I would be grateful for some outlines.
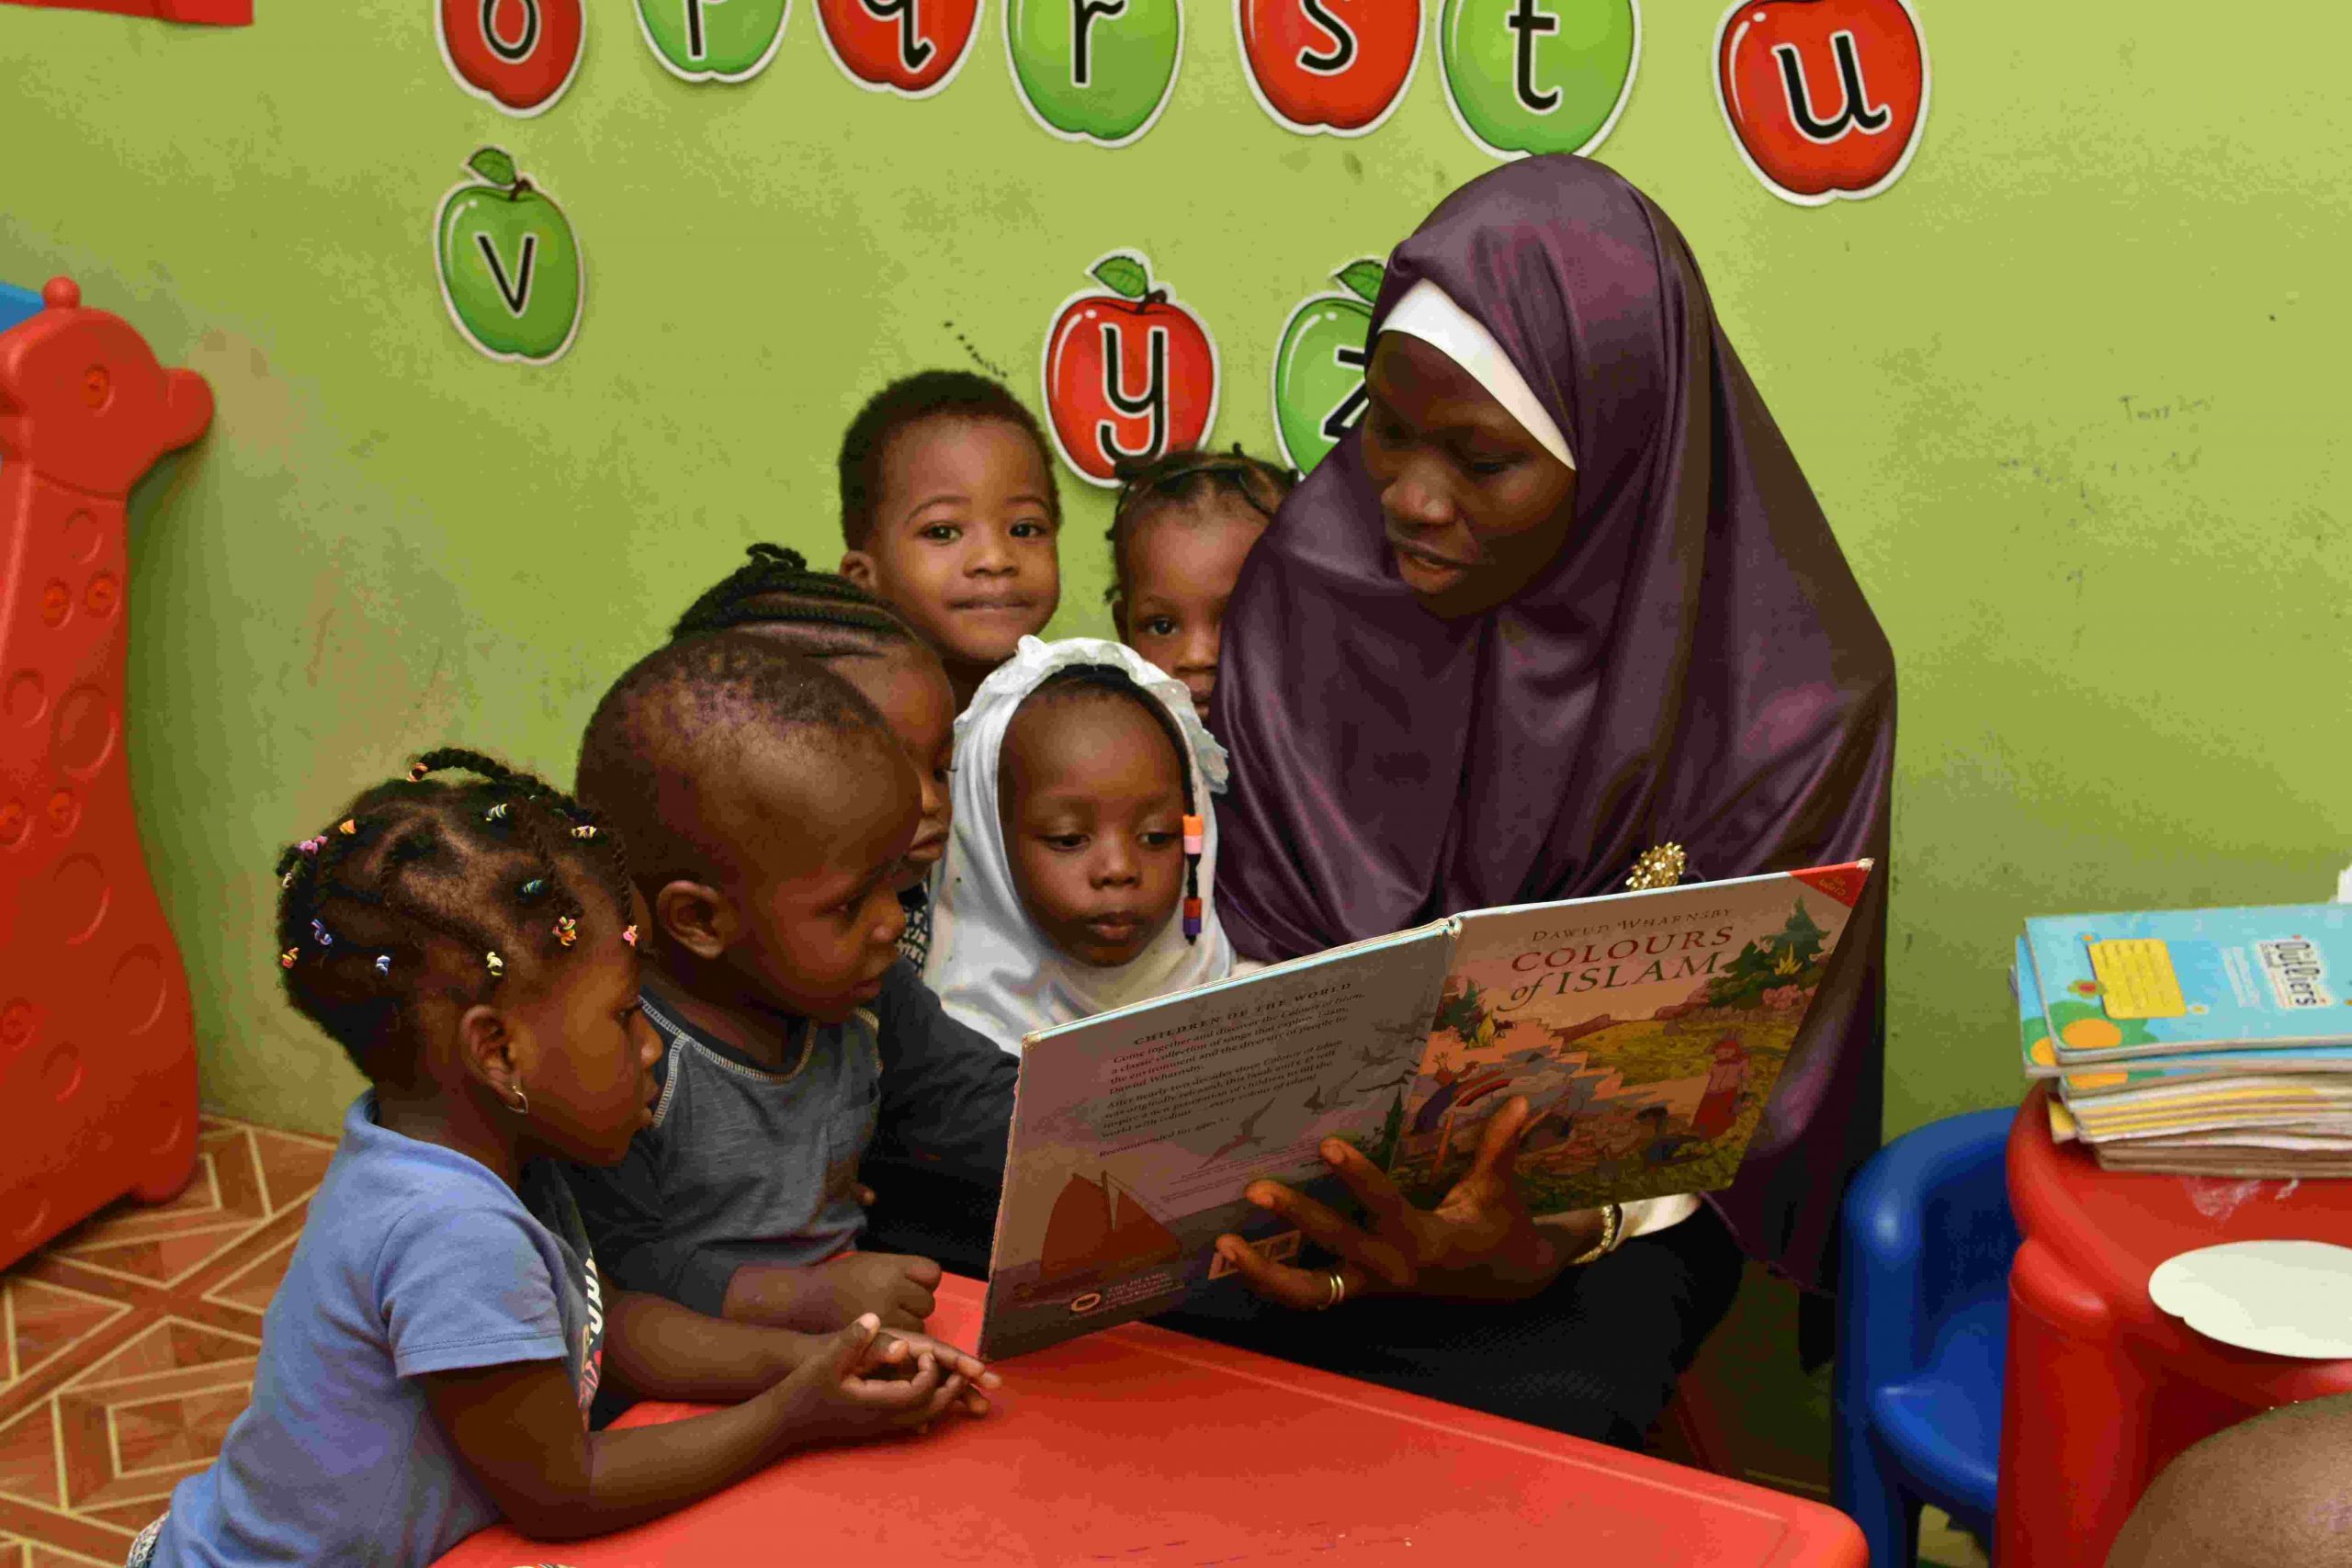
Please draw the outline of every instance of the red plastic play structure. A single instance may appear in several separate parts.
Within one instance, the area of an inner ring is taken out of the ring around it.
[[[150,879],[134,817],[125,751],[126,500],[132,486],[164,454],[197,440],[211,420],[211,392],[195,372],[163,369],[139,333],[116,315],[80,308],[77,286],[62,277],[47,284],[41,310],[0,333],[0,1268],[126,1193],[160,1202],[186,1185],[197,1160],[197,1080],[190,1000],[182,959]]]

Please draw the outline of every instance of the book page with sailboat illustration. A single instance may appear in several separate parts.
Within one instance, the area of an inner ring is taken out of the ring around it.
[[[1317,1155],[1325,1137],[1372,1138],[1420,1064],[1436,993],[1448,967],[1451,925],[1442,922],[1033,1035],[1024,1044],[979,1350],[990,1360],[1035,1349],[1175,1305],[1195,1290],[1246,1290],[1213,1250],[1216,1235],[1238,1233],[1278,1260],[1296,1257],[1298,1235],[1242,1200],[1247,1184],[1261,1178],[1283,1181],[1337,1203],[1346,1196]]]
[[[1532,1211],[1539,1215],[1669,1194],[1717,1190],[1730,1184],[1871,869],[1864,863],[1464,915],[1420,1070],[1405,1097],[1399,1127],[1383,1147],[1366,1146],[1415,1203],[1432,1204],[1468,1170],[1490,1117],[1516,1095],[1529,1098],[1532,1113],[1515,1162]]]

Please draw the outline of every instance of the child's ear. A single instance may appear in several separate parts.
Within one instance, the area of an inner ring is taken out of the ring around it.
[[[707,885],[679,879],[659,889],[653,900],[653,914],[662,941],[705,960],[718,959],[737,939],[742,928],[738,911],[727,895]]]
[[[461,1066],[470,1077],[486,1085],[499,1100],[513,1103],[515,1085],[522,1076],[515,1032],[506,1013],[490,1003],[471,1005],[459,1018],[458,1031]]]
[[[846,551],[842,558],[839,569],[840,574],[857,586],[869,592],[877,592],[873,558],[866,552],[860,550]]]

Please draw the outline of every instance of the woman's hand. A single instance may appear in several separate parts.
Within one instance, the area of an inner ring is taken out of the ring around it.
[[[1528,1100],[1516,1096],[1488,1122],[1474,1166],[1433,1210],[1421,1210],[1408,1202],[1387,1176],[1351,1146],[1335,1138],[1323,1143],[1321,1155],[1363,1204],[1372,1223],[1369,1231],[1350,1223],[1323,1205],[1273,1181],[1253,1182],[1244,1193],[1250,1201],[1295,1223],[1306,1237],[1338,1257],[1344,1298],[1371,1294],[1406,1294],[1478,1301],[1519,1301],[1544,1290],[1589,1242],[1581,1226],[1538,1225],[1529,1213],[1513,1168],[1520,1138],[1530,1118]],[[1309,1270],[1267,1262],[1237,1235],[1218,1237],[1217,1249],[1261,1296],[1294,1308],[1319,1309],[1332,1304],[1331,1269]]]

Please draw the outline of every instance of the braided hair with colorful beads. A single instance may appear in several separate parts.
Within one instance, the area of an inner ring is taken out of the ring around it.
[[[418,1046],[419,1003],[430,998],[468,1006],[486,999],[503,987],[529,984],[571,956],[592,896],[628,920],[633,894],[619,836],[583,807],[551,785],[476,751],[446,748],[424,754],[405,777],[365,790],[323,833],[287,847],[278,857],[277,954],[288,1002],[334,1038],[369,1077],[406,1081]],[[637,928],[630,924],[622,936],[634,945]]]
[[[1079,664],[1057,671],[1039,683],[1030,701],[1115,697],[1134,702],[1151,716],[1172,747],[1183,794],[1182,846],[1187,867],[1182,910],[1182,931],[1188,942],[1197,942],[1204,928],[1204,908],[1199,886],[1199,867],[1204,850],[1204,825],[1196,794],[1192,753],[1178,724],[1166,708],[1123,670],[1111,664]]]

